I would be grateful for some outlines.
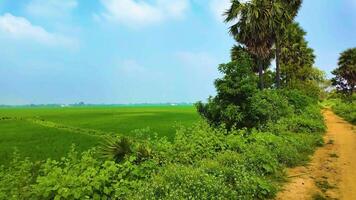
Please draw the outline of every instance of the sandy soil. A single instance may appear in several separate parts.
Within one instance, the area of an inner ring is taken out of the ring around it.
[[[324,199],[356,200],[356,127],[346,122],[342,119],[334,114],[329,110],[325,110],[324,113],[328,130],[324,138],[325,142],[325,146],[317,150],[308,166],[299,167],[288,170],[289,179],[289,183],[286,184],[282,192],[277,195],[277,200],[301,200]]]

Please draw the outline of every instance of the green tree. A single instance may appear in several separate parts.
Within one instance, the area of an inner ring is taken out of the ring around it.
[[[254,122],[248,119],[248,111],[249,107],[248,103],[248,99],[258,92],[258,82],[257,77],[251,68],[253,62],[251,56],[246,52],[241,52],[238,59],[229,63],[220,65],[219,70],[224,76],[215,81],[215,85],[217,92],[217,96],[209,98],[206,104],[199,102],[196,104],[198,112],[212,125],[226,124],[227,128],[236,127],[250,127],[254,125]]]
[[[297,14],[301,6],[302,2],[302,0],[276,0],[270,2],[276,5],[270,7],[274,10],[271,10],[272,15],[272,26],[273,24],[272,30],[274,34],[275,44],[276,74],[276,87],[279,88],[281,84],[280,67],[280,56],[281,52],[282,40],[281,40],[286,31],[288,27],[293,21]]]
[[[281,40],[289,24],[292,23],[298,12],[302,3],[302,0],[252,0],[243,4],[237,0],[233,0],[231,8],[226,13],[226,22],[230,22],[238,19],[238,22],[230,27],[230,32],[239,43],[244,44],[251,53],[257,57],[257,65],[259,70],[260,84],[261,88],[263,88],[263,80],[264,62],[268,59],[271,54],[271,49],[274,44],[275,46],[276,68],[276,85],[278,89],[280,86],[280,66]]]
[[[271,31],[272,24],[270,18],[271,18],[270,7],[274,4],[272,4],[267,0],[253,0],[243,3],[237,0],[233,0],[230,9],[226,13],[226,22],[232,22],[238,20],[235,24],[230,27],[230,33],[235,39],[238,43],[243,44],[250,53],[256,56],[259,76],[259,83],[260,89],[264,89],[263,72],[263,61],[267,59],[271,54],[272,50],[271,50],[274,43],[273,33]]]
[[[284,35],[281,39],[281,52],[280,56],[282,86],[293,88],[297,82],[302,82],[314,78],[313,72],[313,68],[315,57],[313,49],[309,48],[308,43],[305,39],[306,32],[300,27],[298,23],[291,23],[287,28]]]
[[[351,48],[341,53],[338,63],[338,68],[333,71],[332,74],[336,76],[332,79],[332,83],[335,87],[336,85],[337,90],[349,95],[352,96],[356,89],[356,48]]]
[[[252,68],[253,72],[258,73],[259,69],[258,68],[258,63],[259,59],[254,55],[249,52],[246,48],[240,45],[234,45],[232,49],[231,50],[231,60],[234,61],[240,59],[240,56],[246,53],[252,58]],[[275,55],[273,51],[272,51],[268,57],[266,59],[262,60],[262,63],[263,71],[267,71]]]
[[[241,57],[241,56],[247,54],[252,58],[252,67],[251,65],[252,70],[254,73],[258,73],[259,72],[258,65],[258,58],[254,55],[247,51],[247,49],[240,45],[234,45],[232,49],[231,50],[231,60],[233,61],[237,61],[242,58]],[[273,51],[267,58],[262,61],[262,65],[264,73],[263,76],[264,84],[265,88],[272,88],[274,84],[275,77],[275,73],[268,69],[270,68],[271,62],[275,56]]]

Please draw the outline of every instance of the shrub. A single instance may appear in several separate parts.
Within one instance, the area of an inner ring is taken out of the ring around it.
[[[223,178],[216,176],[210,175],[204,172],[201,168],[197,167],[177,165],[169,165],[159,174],[153,177],[153,178],[150,182],[146,182],[136,195],[133,196],[133,199],[202,199],[231,199],[236,197],[236,193],[230,188],[224,184]]]
[[[35,182],[39,165],[39,163],[35,163],[31,162],[27,159],[23,160],[20,160],[20,155],[15,152],[13,155],[13,159],[11,163],[10,162],[10,167],[5,168],[4,166],[0,166],[0,199],[8,199],[12,200],[23,199],[29,199],[31,195],[32,191],[31,185]]]
[[[249,116],[250,120],[254,121],[257,126],[262,126],[270,122],[275,122],[281,118],[289,116],[293,113],[293,109],[289,105],[287,99],[276,91],[272,90],[264,90],[256,93],[249,99]]]
[[[283,118],[278,121],[279,122],[274,123],[270,123],[266,126],[266,130],[267,130],[276,134],[285,132],[302,133],[309,133],[313,134],[318,133],[324,133],[326,129],[324,122],[324,119],[317,105],[311,105],[313,106],[309,106],[305,109],[304,110],[302,114],[297,115],[293,115],[287,118]]]
[[[316,103],[315,99],[313,99],[310,97],[304,94],[301,91],[293,89],[284,89],[279,91],[281,95],[285,96],[287,99],[289,104],[294,107],[296,113],[302,113],[307,106],[308,108],[308,106]]]
[[[209,98],[207,103],[198,102],[196,105],[198,111],[202,117],[208,121],[212,125],[217,126],[224,124],[229,129],[235,127],[239,128],[246,127],[250,127],[254,125],[254,122],[249,119],[247,114],[249,109],[248,104],[248,99],[258,91],[257,84],[257,77],[250,67],[252,61],[249,55],[242,54],[238,60],[225,64],[220,65],[219,70],[225,76],[215,81],[215,85],[217,92],[217,96]]]
[[[355,125],[356,123],[356,101],[354,100],[350,101],[346,100],[341,100],[339,99],[338,101],[337,99],[332,107],[332,109],[335,113],[351,123]]]

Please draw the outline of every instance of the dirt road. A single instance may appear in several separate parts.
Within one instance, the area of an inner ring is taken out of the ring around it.
[[[308,166],[300,167],[288,170],[288,174],[290,178],[289,183],[287,183],[282,192],[277,195],[277,200],[302,200],[325,199],[356,200],[356,127],[346,122],[329,110],[325,110],[324,113],[328,130],[324,138],[325,140],[325,146],[317,150],[313,157],[311,162]]]

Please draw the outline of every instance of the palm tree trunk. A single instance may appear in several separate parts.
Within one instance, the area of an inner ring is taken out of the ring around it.
[[[280,82],[281,78],[280,77],[280,48],[279,41],[280,40],[276,39],[276,87],[279,88],[280,88],[281,83]]]
[[[261,59],[258,60],[259,74],[259,86],[262,91],[264,88],[263,72],[263,61],[262,63]]]

